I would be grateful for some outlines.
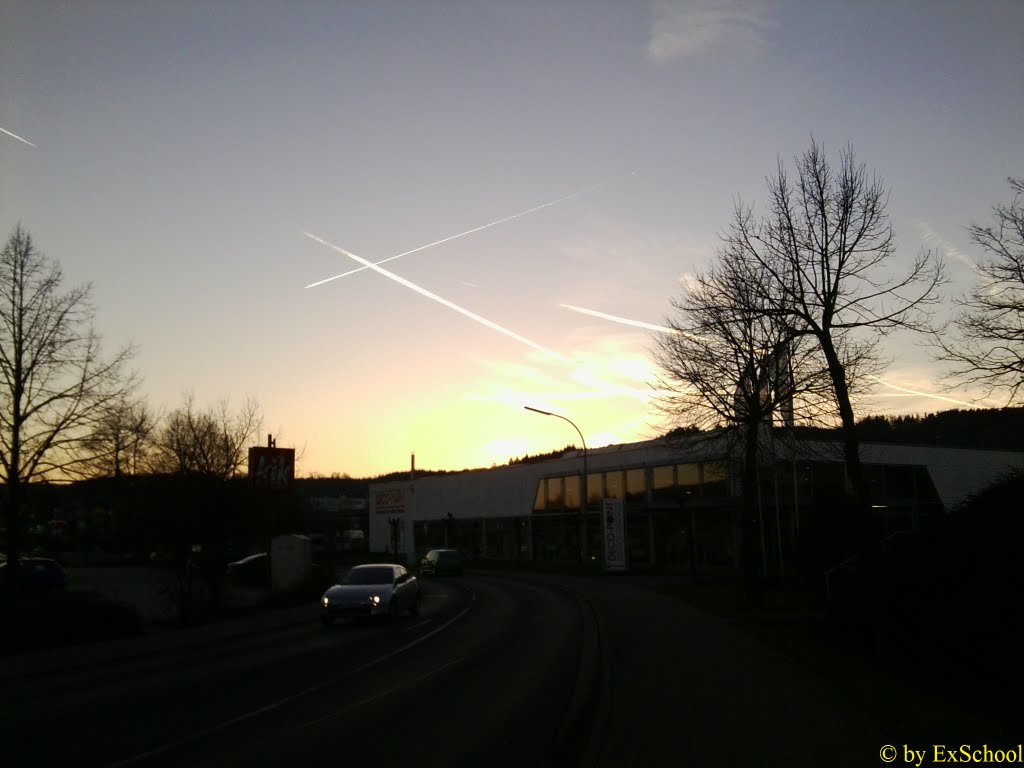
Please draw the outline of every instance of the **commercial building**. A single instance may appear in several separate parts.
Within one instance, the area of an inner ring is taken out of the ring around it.
[[[724,434],[667,438],[567,453],[556,459],[372,485],[370,491],[369,530],[371,552],[393,551],[412,562],[427,549],[453,545],[470,557],[510,561],[605,561],[603,501],[620,502],[625,522],[624,539],[628,568],[661,567],[706,570],[737,568],[739,562],[741,461]],[[862,445],[862,461],[871,484],[871,518],[857,522],[852,517],[840,445],[824,440],[774,439],[770,435],[763,447],[758,479],[757,530],[765,569],[781,568],[795,559],[829,561],[847,548],[857,524],[876,540],[923,527],[1009,470],[1024,468],[1024,452],[988,451],[875,443]],[[581,492],[585,473],[586,503]]]

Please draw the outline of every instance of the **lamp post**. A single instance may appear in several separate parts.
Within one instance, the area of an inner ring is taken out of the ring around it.
[[[578,561],[581,565],[583,561],[583,551],[585,531],[585,512],[589,501],[587,483],[588,476],[587,467],[587,446],[581,431],[576,424],[565,416],[525,405],[523,409],[547,416],[551,416],[562,419],[572,425],[579,435],[583,446],[583,470],[580,491],[581,496],[580,503],[579,522],[577,527],[578,539]]]

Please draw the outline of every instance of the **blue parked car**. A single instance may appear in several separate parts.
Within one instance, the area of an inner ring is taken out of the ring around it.
[[[463,576],[463,557],[457,549],[436,549],[428,552],[420,561],[420,575],[432,575],[441,576],[448,575]]]
[[[67,578],[64,570],[57,561],[49,558],[29,557],[18,559],[17,579],[19,587],[25,591],[40,592],[51,592],[64,591],[67,586]],[[0,590],[8,589],[8,562],[0,562]]]

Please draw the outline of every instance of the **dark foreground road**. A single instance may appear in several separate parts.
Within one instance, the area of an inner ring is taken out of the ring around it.
[[[580,649],[585,635],[594,635],[587,612],[572,593],[526,583],[470,579],[426,582],[423,614],[389,623],[365,623],[322,629],[313,610],[304,624],[198,646],[186,645],[155,654],[47,674],[27,674],[6,680],[1,716],[5,765],[115,766],[144,765],[300,765],[330,759],[352,765],[560,765],[575,762],[581,729],[573,724],[574,694],[580,687]]]
[[[427,580],[423,615],[386,623],[320,628],[314,606],[287,614],[292,624],[253,622],[245,633],[209,638],[201,632],[157,646],[112,645],[87,651],[70,649],[65,659],[7,658],[2,675],[0,762],[14,766],[303,765],[328,760],[349,765],[542,766],[880,766],[883,747],[930,749],[932,744],[994,743],[999,737],[968,717],[948,714],[928,734],[918,731],[919,714],[891,703],[882,708],[735,629],[629,579],[478,575],[455,580]]]

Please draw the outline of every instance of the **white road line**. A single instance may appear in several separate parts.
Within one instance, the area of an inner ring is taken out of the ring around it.
[[[119,768],[140,762],[202,738],[225,730],[233,726],[278,709],[289,703],[311,694],[319,692],[348,678],[375,667],[392,658],[411,649],[447,628],[462,618],[471,610],[473,606],[467,606],[458,614],[430,632],[395,650],[375,659],[340,677],[310,687],[304,690],[204,729],[184,737],[113,763],[108,764],[107,768]]]
[[[350,713],[372,702],[383,698],[395,692],[398,688],[389,688],[341,709],[335,710],[308,722],[303,723],[300,728],[310,727],[335,717]],[[408,687],[417,684],[438,673],[463,661],[465,657],[459,657],[406,683],[404,687]]]

